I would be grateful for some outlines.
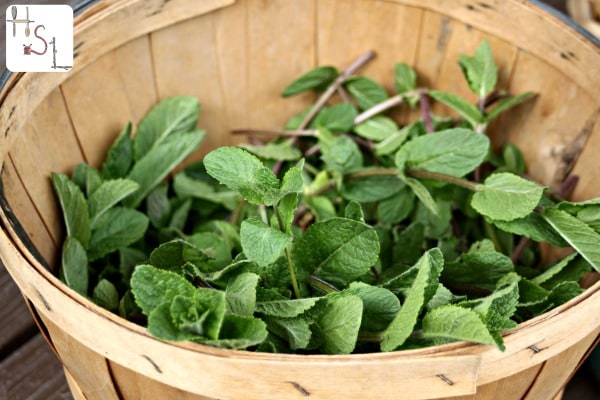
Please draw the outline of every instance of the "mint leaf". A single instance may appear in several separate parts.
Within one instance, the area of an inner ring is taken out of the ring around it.
[[[382,335],[381,351],[391,351],[397,348],[403,344],[413,331],[421,311],[433,296],[437,290],[439,276],[443,267],[444,262],[442,253],[439,249],[435,248],[426,252],[419,260],[416,267],[418,271],[404,302],[401,307],[400,310]]]
[[[256,296],[256,288],[259,280],[259,276],[253,273],[241,273],[232,279],[228,284],[225,292],[228,312],[242,316],[252,316],[255,310]]]
[[[283,253],[284,249],[292,242],[292,237],[284,233],[277,229],[267,226],[260,220],[256,218],[250,218],[242,222],[240,230],[241,243],[244,253],[249,260],[253,261],[262,266],[266,266],[271,264],[277,260]]]
[[[489,176],[474,194],[471,202],[471,206],[483,215],[499,221],[510,221],[516,219],[525,217],[533,211],[541,199],[544,187],[510,173],[496,173]]]
[[[279,142],[271,142],[261,145],[242,144],[239,146],[260,158],[272,160],[291,161],[297,160],[302,157],[302,153],[296,148],[292,146],[292,140],[287,140]]]
[[[314,89],[318,91],[322,91],[334,81],[339,74],[336,68],[331,66],[321,66],[311,70],[295,80],[283,90],[280,96],[287,97],[310,90]]]
[[[398,126],[395,121],[388,117],[380,115],[377,115],[354,127],[354,132],[360,136],[373,141],[380,142],[386,140],[399,131]]]
[[[558,274],[565,269],[568,265],[568,264],[579,254],[575,252],[563,258],[547,269],[542,273],[531,280],[532,283],[540,285],[549,280],[554,276]]]
[[[271,205],[275,202],[279,193],[280,184],[278,179],[272,171],[263,165],[261,161],[253,155],[244,150],[234,147],[221,147],[207,154],[204,159],[204,163],[207,173],[229,188],[237,191],[246,198],[248,202],[258,205],[260,204]]]
[[[176,296],[193,297],[196,289],[193,285],[180,275],[173,272],[162,270],[149,265],[142,264],[137,266],[132,275],[130,283],[133,294],[136,302],[146,316],[150,316],[150,313],[162,304],[170,304]]]
[[[333,132],[349,132],[353,127],[355,118],[358,114],[354,106],[349,103],[341,103],[335,105],[323,108],[316,117],[314,123],[317,127],[326,129]]]
[[[213,346],[222,348],[235,349],[242,349],[259,344],[267,338],[268,333],[265,323],[257,318],[230,314],[224,317],[218,339],[212,340],[198,340],[199,342]]]
[[[96,286],[93,291],[92,297],[95,303],[104,308],[108,310],[113,311],[117,310],[119,303],[119,295],[115,286],[111,282],[106,279],[101,279]]]
[[[412,191],[430,213],[436,216],[440,214],[439,208],[436,202],[427,188],[418,180],[414,178],[403,176],[403,181]]]
[[[92,229],[94,229],[96,224],[103,213],[123,199],[137,190],[139,186],[136,182],[126,179],[111,179],[103,182],[90,196],[88,200],[89,213],[90,215]]]
[[[322,158],[328,168],[335,170],[341,173],[348,173],[361,168],[363,165],[363,156],[357,144],[353,140],[346,136],[339,136],[334,139],[330,145],[322,144]]]
[[[281,195],[292,193],[302,193],[304,185],[304,179],[302,173],[304,166],[304,161],[303,159],[298,162],[296,166],[289,168],[284,175],[282,179],[281,186]]]
[[[327,299],[325,307],[315,324],[319,335],[323,341],[321,349],[324,354],[348,354],[352,352],[355,347],[362,318],[363,308],[363,302],[358,296],[352,295],[345,295]]]
[[[356,295],[363,301],[363,311],[360,331],[377,332],[385,329],[395,317],[400,308],[400,302],[397,296],[389,290],[381,287],[372,286],[361,282],[353,282],[350,286],[340,293]]]
[[[496,106],[487,114],[485,118],[486,122],[491,120],[495,118],[505,111],[522,103],[535,95],[533,92],[526,92],[517,96],[511,96],[507,98],[500,100]]]
[[[428,338],[441,340],[444,342],[450,340],[465,340],[485,344],[496,344],[495,338],[491,335],[486,325],[477,312],[455,305],[447,305],[429,311],[423,318],[423,335]]]
[[[102,165],[102,175],[104,179],[111,179],[122,178],[126,176],[133,162],[133,143],[131,136],[132,125],[129,121],[119,135],[117,139],[111,146],[105,159]]]
[[[390,196],[380,201],[377,207],[377,217],[380,221],[391,224],[397,223],[408,217],[414,207],[415,196],[413,191],[405,188]]]
[[[353,177],[350,179],[345,179],[341,191],[342,196],[348,200],[362,203],[373,202],[386,199],[396,194],[406,186],[398,176],[367,176],[365,177]]]
[[[72,176],[72,180],[83,192],[86,197],[89,197],[102,183],[103,179],[99,171],[92,167],[86,163],[80,163],[76,165],[76,166]]]
[[[146,198],[146,212],[152,225],[157,228],[165,227],[168,223],[169,218],[171,214],[171,204],[168,195],[168,184],[161,184],[152,190]]]
[[[480,44],[472,57],[464,55],[460,56],[459,64],[466,78],[472,92],[476,94],[482,99],[486,96],[491,93],[496,85],[498,72],[493,56],[491,47],[488,41],[484,40]]]
[[[168,242],[163,243],[154,249],[151,253],[148,262],[153,266],[165,270],[179,272],[184,265],[189,262],[197,266],[204,264],[210,258],[199,249],[194,246],[190,243],[181,239],[175,239]]]
[[[199,250],[202,253],[200,257],[195,251],[191,251],[185,246],[183,252],[186,261],[192,262],[196,265],[199,265],[202,271],[207,273],[219,271],[224,268],[232,262],[231,254],[232,250],[226,241],[216,233],[212,232],[199,232],[185,238],[194,248]],[[204,263],[204,255],[208,256],[211,258]]]
[[[343,286],[368,272],[378,259],[379,251],[379,239],[374,229],[364,223],[344,218],[333,218],[311,225],[306,231],[296,242],[292,251],[293,258],[298,271],[304,273],[306,277],[312,273],[329,282]]]
[[[368,109],[388,99],[388,95],[383,87],[371,79],[364,77],[357,77],[346,80],[345,87],[348,91],[356,100],[359,106],[363,110]]]
[[[148,219],[146,215],[138,211],[123,207],[114,207],[109,209],[100,216],[91,235],[88,250],[88,255],[90,262],[119,249],[126,247],[142,238],[148,226]]]
[[[204,337],[210,339],[216,339],[218,336],[223,324],[226,310],[225,292],[204,288],[196,288],[192,296],[175,296],[170,303],[170,310],[171,318],[178,329],[191,335],[188,339],[195,339],[195,337]]]
[[[416,87],[416,73],[412,67],[405,63],[399,63],[395,65],[395,86],[398,93],[405,93],[414,90]]]
[[[565,247],[568,245],[564,240],[540,214],[535,212],[533,212],[524,217],[515,219],[508,221],[504,221],[490,220],[495,226],[504,231],[530,238],[537,242],[547,242],[558,247]]]
[[[155,187],[178,165],[190,154],[195,150],[203,139],[205,135],[204,131],[192,131],[169,136],[160,142],[160,145],[154,145],[145,153],[143,157],[137,160],[127,177],[128,178],[139,183],[140,187],[138,191],[132,196],[128,197],[124,203],[133,208],[138,206],[141,202],[150,192]]]
[[[472,284],[483,288],[494,289],[498,280],[509,273],[514,272],[514,265],[509,257],[492,249],[482,248],[478,248],[477,244],[474,244],[469,251],[461,256],[460,262],[447,262],[440,280],[447,285],[458,284]]]
[[[476,133],[468,129],[454,128],[415,138],[406,143],[398,151],[406,155],[406,168],[421,169],[461,177],[474,170],[484,159],[488,154],[490,143],[487,136]]]
[[[149,111],[140,122],[134,137],[133,142],[134,156],[137,163],[152,149],[158,147],[168,138],[172,136],[180,136],[176,134],[186,133],[193,130],[197,123],[200,105],[196,99],[190,96],[174,96],[163,100]]]
[[[226,190],[218,191],[211,185],[205,182],[193,178],[184,173],[178,173],[173,180],[173,189],[178,197],[184,198],[189,197],[205,200],[213,203],[222,205],[229,210],[234,210],[238,205],[242,197],[236,191]]]
[[[428,93],[429,96],[451,108],[459,114],[472,128],[476,128],[483,118],[478,108],[462,98],[454,94],[431,89]]]
[[[386,138],[381,141],[375,145],[375,150],[376,154],[380,156],[389,155],[395,152],[399,149],[409,136],[414,129],[414,124],[412,125],[408,125],[394,132]]]
[[[63,244],[61,263],[61,275],[64,282],[72,289],[84,296],[87,296],[89,278],[88,267],[88,261],[86,252],[84,248],[76,238],[69,236],[68,235]]]
[[[61,207],[67,232],[67,236],[77,239],[84,248],[87,248],[90,237],[90,225],[87,201],[79,187],[68,178],[65,174],[59,173],[53,173],[51,177],[53,186]]]
[[[305,311],[313,307],[320,298],[315,297],[310,298],[290,299],[281,300],[263,301],[256,303],[256,312],[269,316],[281,318],[290,318],[297,317]]]
[[[300,318],[282,318],[284,319],[265,317],[264,320],[267,324],[268,330],[284,340],[288,343],[291,350],[306,349],[310,342],[312,335],[309,323],[306,319]]]
[[[600,243],[600,234],[595,231],[588,225],[564,211],[554,208],[548,208],[543,211],[542,216],[575,250],[593,266],[595,270],[600,272],[600,246],[597,245]]]

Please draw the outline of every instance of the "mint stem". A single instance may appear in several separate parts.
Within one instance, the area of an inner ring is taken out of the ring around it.
[[[280,130],[258,129],[237,129],[231,131],[232,134],[237,135],[263,135],[276,136],[299,137],[317,137],[317,130],[308,130],[304,129],[300,130]]]
[[[314,275],[310,275],[309,282],[312,287],[321,291],[325,293],[328,293],[339,292],[339,289],[324,280],[321,279]]]
[[[297,299],[301,297],[298,283],[297,278],[296,269],[294,264],[292,260],[291,253],[289,246],[287,246],[284,250],[290,274],[290,277],[293,289],[294,295]],[[276,205],[273,205],[274,215],[275,213],[280,230],[288,234],[291,234],[291,228],[284,225],[283,220]]]
[[[429,100],[425,91],[420,92],[420,107],[423,121],[427,132],[430,133],[434,132],[434,129],[431,116],[431,110]]]

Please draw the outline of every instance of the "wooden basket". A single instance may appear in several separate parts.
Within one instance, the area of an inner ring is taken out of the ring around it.
[[[540,94],[537,99],[522,106],[492,127],[496,144],[509,140],[523,147],[532,177],[553,186],[571,172],[582,177],[573,195],[578,200],[600,196],[600,119],[600,48],[563,21],[525,0],[236,0],[108,0],[91,5],[76,17],[74,69],[68,73],[39,73],[11,74],[0,94],[0,159],[2,163],[0,258],[20,288],[49,343],[61,361],[76,399],[414,399],[447,398],[474,399],[558,399],[563,387],[597,341],[600,330],[600,282],[561,307],[525,323],[505,334],[506,350],[462,342],[420,350],[344,356],[307,356],[262,354],[218,349],[194,344],[173,344],[154,339],[144,329],[101,309],[63,285],[53,274],[64,233],[61,215],[48,178],[52,171],[70,172],[82,160],[98,166],[110,144],[128,120],[136,122],[158,99],[177,94],[195,95],[203,105],[199,125],[210,132],[202,150],[233,142],[228,130],[241,127],[280,127],[289,114],[302,110],[311,99],[307,96],[283,100],[277,95],[290,80],[318,64],[344,66],[370,48],[377,52],[377,59],[361,71],[380,82],[391,84],[394,63],[404,61],[416,67],[420,84],[468,95],[456,62],[460,53],[471,54],[482,39],[490,40],[500,70],[500,85],[514,94],[530,90]]]

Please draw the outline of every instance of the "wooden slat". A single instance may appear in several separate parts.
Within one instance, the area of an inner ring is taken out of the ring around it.
[[[571,172],[579,177],[579,182],[571,198],[576,201],[600,197],[600,173],[598,173],[598,149],[600,149],[600,119],[596,113],[596,120],[592,127],[592,130],[587,139],[585,145],[574,166]]]
[[[19,177],[12,160],[8,159],[4,164],[1,177],[4,198],[8,204],[2,207],[9,207],[14,216],[21,221],[30,221],[20,227],[13,227],[7,221],[6,226],[10,229],[23,229],[27,235],[35,245],[40,255],[52,265],[57,256],[57,247],[55,237],[61,237],[63,230],[62,223],[57,221],[55,225],[46,225],[39,216],[37,205],[34,204],[30,196],[23,186],[23,180]],[[49,220],[58,218],[57,213],[51,213],[45,217]],[[49,233],[51,229],[54,233],[54,237]],[[49,200],[52,198],[45,196]]]
[[[25,345],[14,352],[11,356],[0,363],[0,398],[4,399],[57,400],[67,400],[72,398],[59,362],[50,350],[41,335],[37,335]]]
[[[33,321],[28,311],[22,296],[2,263],[0,263],[0,301],[2,305],[0,308],[0,334],[0,359],[4,357],[15,349],[11,346],[18,344],[36,331]]]

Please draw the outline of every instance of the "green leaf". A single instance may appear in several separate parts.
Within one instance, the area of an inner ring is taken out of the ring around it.
[[[181,239],[175,239],[168,242],[162,243],[151,252],[148,263],[155,267],[165,270],[180,272],[181,268],[188,262],[189,262],[197,266],[205,264],[209,257],[199,249],[190,243]]]
[[[489,139],[484,135],[476,133],[468,129],[454,128],[414,138],[402,146],[398,152],[406,154],[406,168],[420,169],[461,177],[472,171],[481,164],[488,153],[490,144]]]
[[[317,329],[319,334],[322,338],[323,342],[321,349],[324,354],[349,354],[354,350],[361,324],[363,309],[363,301],[357,295],[345,295],[328,299],[324,309],[316,322]]]
[[[252,316],[255,310],[256,296],[256,288],[259,280],[259,276],[253,273],[241,273],[232,279],[228,284],[225,291],[228,312],[242,316]]]
[[[174,96],[163,100],[151,109],[144,117],[139,124],[133,140],[134,158],[138,162],[152,150],[161,146],[165,140],[182,133],[186,133],[192,131],[196,126],[200,107],[197,99],[190,96]]]
[[[113,311],[117,311],[119,304],[119,295],[115,286],[111,282],[106,279],[101,279],[93,290],[93,294],[92,298],[96,304],[108,310]]]
[[[281,195],[292,193],[302,193],[304,185],[304,179],[302,173],[304,166],[304,161],[303,159],[298,162],[296,166],[289,168],[284,175],[282,179],[281,186]]]
[[[478,124],[482,121],[483,117],[478,108],[455,94],[434,90],[430,90],[428,93],[429,96],[451,108],[459,114],[472,128],[476,128]]]
[[[168,195],[168,184],[162,184],[153,189],[146,198],[146,212],[150,221],[154,227],[159,228],[165,227],[168,223],[169,218],[171,214],[171,206]]]
[[[132,180],[140,183],[140,188],[134,195],[127,198],[125,204],[133,208],[138,206],[141,202],[151,191],[155,187],[178,165],[199,146],[205,135],[204,131],[192,131],[169,136],[161,141],[160,145],[156,145],[150,148],[144,156],[136,162],[127,177]]]
[[[271,264],[277,260],[283,253],[284,249],[292,242],[292,237],[276,229],[266,225],[260,220],[256,218],[250,218],[243,221],[240,229],[241,243],[244,253],[249,260],[253,261],[262,266],[266,266]]]
[[[327,220],[313,224],[306,231],[296,242],[292,251],[293,258],[299,274],[304,273],[306,278],[312,273],[333,284],[339,284],[343,286],[363,275],[374,265],[378,258],[380,245],[377,234],[373,228],[361,222],[343,218],[332,218]]]
[[[497,173],[489,176],[473,195],[471,203],[472,207],[483,215],[499,221],[510,221],[516,219],[525,217],[533,211],[541,199],[544,187],[510,173]]]
[[[126,247],[142,238],[148,226],[148,219],[146,215],[138,211],[123,207],[113,207],[101,215],[91,235],[88,250],[88,255],[90,262],[119,249]]]
[[[589,272],[594,268],[581,256],[577,256],[572,261],[568,262],[566,266],[562,266],[561,271],[556,272],[550,277],[545,276],[544,278],[539,278],[544,280],[540,285],[548,290],[560,284],[561,282],[570,281],[578,283]],[[548,271],[554,268],[554,266],[548,269]],[[556,263],[560,265],[560,262]]]
[[[287,97],[310,90],[314,89],[319,91],[323,90],[335,80],[339,74],[336,68],[331,66],[320,66],[306,73],[294,81],[283,90],[280,96]]]
[[[231,254],[232,250],[225,239],[213,232],[198,232],[188,237],[186,239],[195,249],[199,250],[202,254],[210,257],[211,259],[205,262],[203,257],[200,257],[195,251],[191,251],[185,247],[183,253],[186,260],[192,262],[196,265],[199,265],[202,271],[207,273],[219,271],[224,268],[232,262],[232,258]],[[196,258],[195,261],[192,257]]]
[[[225,315],[219,335],[219,339],[213,340],[199,340],[199,342],[213,346],[222,348],[235,349],[244,349],[248,347],[257,345],[264,341],[268,335],[265,323],[257,318],[234,315]]]
[[[378,220],[386,223],[393,224],[397,223],[408,217],[408,216],[413,209],[415,196],[413,191],[406,188],[404,188],[397,193],[380,201],[377,207],[377,216]]]
[[[346,206],[344,209],[344,217],[346,218],[355,220],[361,222],[365,222],[363,209],[362,208],[360,204],[360,203],[354,201],[350,201]]]
[[[490,220],[495,226],[504,231],[518,235],[525,236],[532,239],[537,242],[547,242],[555,246],[562,247],[566,247],[567,243],[562,238],[542,216],[539,213],[533,212],[524,217],[515,219],[508,221],[504,221]]]
[[[196,289],[193,285],[180,275],[172,272],[159,269],[149,265],[143,264],[137,266],[132,275],[131,282],[131,288],[136,302],[140,307],[145,315],[149,316],[152,311],[162,304],[170,304],[176,296],[193,297]]]
[[[575,252],[563,258],[547,269],[542,273],[531,280],[532,283],[540,285],[547,281],[567,267],[570,262],[579,254]]]
[[[514,272],[514,265],[509,257],[492,249],[480,248],[476,242],[468,252],[462,255],[460,262],[447,262],[441,277],[442,282],[448,285],[455,284],[470,284],[489,289],[494,289],[498,280],[509,273]]]
[[[600,234],[595,231],[588,225],[564,211],[554,208],[548,208],[543,211],[542,215],[547,222],[585,259],[593,266],[595,270],[600,272]]]
[[[314,297],[310,298],[288,299],[265,301],[257,302],[255,311],[265,315],[280,318],[291,318],[296,317],[314,306],[319,299],[318,297]]]
[[[205,182],[193,178],[184,173],[179,173],[174,177],[173,184],[173,188],[178,197],[184,198],[189,197],[205,200],[213,203],[222,205],[229,210],[234,210],[238,205],[242,198],[237,192],[230,190],[217,191],[213,186]]]
[[[433,248],[424,254],[420,259],[417,264],[418,273],[404,302],[398,313],[382,335],[381,351],[391,351],[397,348],[403,344],[413,331],[421,311],[434,295],[437,290],[439,277],[444,264],[443,255],[439,249]]]
[[[417,262],[421,254],[424,243],[425,226],[417,221],[413,222],[400,232],[395,240],[393,252],[394,260],[406,265],[411,265]]]
[[[482,99],[492,92],[496,86],[498,73],[496,64],[495,64],[491,47],[487,40],[483,40],[477,48],[473,57],[462,55],[460,57],[459,64],[466,78],[472,92],[476,94]]]
[[[102,183],[103,179],[99,171],[92,167],[86,163],[80,163],[76,165],[76,166],[72,176],[72,181],[83,191],[85,196],[89,198],[89,197]]]
[[[237,191],[246,198],[248,202],[258,205],[260,204],[271,205],[275,202],[279,193],[280,184],[278,179],[272,171],[263,165],[261,161],[253,155],[244,150],[234,147],[220,147],[206,155],[204,159],[204,164],[208,173],[217,180],[231,189]]]
[[[381,287],[372,286],[361,282],[352,282],[348,288],[343,291],[344,294],[350,294],[358,296],[363,301],[363,309],[361,326],[360,331],[377,332],[385,329],[395,317],[400,308],[400,302],[397,296],[389,290]]]
[[[416,74],[413,68],[411,68],[408,64],[404,63],[399,63],[395,65],[395,85],[397,92],[401,94],[414,90],[416,87]]]
[[[398,176],[375,176],[353,177],[350,179],[345,179],[341,191],[342,196],[348,200],[362,203],[373,202],[386,199],[400,192],[406,186]]]
[[[269,330],[279,337],[283,339],[288,343],[291,350],[306,349],[311,341],[312,333],[309,323],[306,319],[300,318],[286,318],[282,319],[265,317],[264,320],[267,324]]]
[[[496,344],[495,338],[491,335],[486,325],[475,311],[455,305],[447,305],[435,309],[428,312],[423,319],[423,335],[428,338],[447,340],[465,340],[485,344]]]
[[[264,159],[286,161],[290,161],[299,160],[302,156],[301,151],[292,145],[292,139],[279,142],[271,142],[261,145],[242,144],[239,146],[260,158]]]
[[[363,110],[368,109],[388,99],[388,95],[383,87],[371,79],[364,77],[355,77],[357,78],[348,79],[345,84],[345,87],[348,91],[356,100],[359,106]]]
[[[81,245],[86,249],[90,238],[90,225],[87,201],[79,187],[68,178],[65,174],[59,173],[52,173],[51,177],[53,186],[60,203],[68,237],[69,236],[78,240]]]
[[[104,179],[111,179],[122,178],[126,176],[133,163],[133,143],[131,136],[132,125],[129,121],[119,135],[117,139],[113,142],[102,165],[102,175]]]
[[[291,234],[292,224],[294,220],[296,211],[298,207],[299,203],[299,195],[296,193],[288,193],[280,200],[277,207],[283,226],[283,231],[288,234]]]
[[[403,180],[407,186],[411,189],[416,196],[426,208],[430,212],[434,215],[439,215],[440,211],[437,204],[428,189],[418,180],[414,178],[408,177],[403,177]]]
[[[354,127],[354,132],[360,136],[373,141],[380,142],[390,138],[394,134],[399,131],[398,126],[395,121],[388,117],[380,115],[377,115],[361,123]]]
[[[357,144],[350,138],[346,136],[337,136],[329,147],[323,143],[321,144],[322,158],[327,165],[328,168],[333,169],[343,174],[351,172],[360,168],[363,166],[363,156]]]
[[[94,229],[99,219],[109,208],[114,206],[120,201],[134,192],[139,188],[138,184],[132,180],[119,178],[104,181],[91,195],[88,200],[89,213],[90,215],[92,229]]]
[[[223,324],[226,311],[226,306],[225,293],[217,290],[205,288],[196,288],[192,296],[185,296],[179,295],[174,297],[171,302],[170,309],[171,318],[180,331],[186,332],[192,335],[189,339],[195,339],[195,337],[204,337],[210,339],[216,339],[219,335]]]
[[[502,113],[509,109],[518,105],[535,95],[533,92],[526,92],[517,96],[511,96],[500,101],[498,103],[485,117],[485,122],[490,121],[498,116]]]
[[[340,103],[335,105],[323,108],[316,117],[314,122],[316,127],[325,128],[333,132],[349,132],[352,128],[354,124],[354,120],[358,114],[357,111],[353,105],[349,103]]]
[[[147,328],[148,332],[159,339],[177,341],[190,340],[196,336],[188,332],[182,331],[175,324],[171,316],[171,302],[159,303],[149,314],[148,317]]]
[[[408,125],[396,131],[389,136],[385,139],[375,145],[375,151],[377,155],[389,155],[395,152],[399,149],[409,136],[414,129],[414,124],[412,125]]]
[[[89,283],[88,262],[86,251],[79,241],[75,238],[68,235],[63,244],[61,264],[62,268],[61,273],[62,278],[67,285],[72,289],[84,296],[87,296],[88,287]]]

